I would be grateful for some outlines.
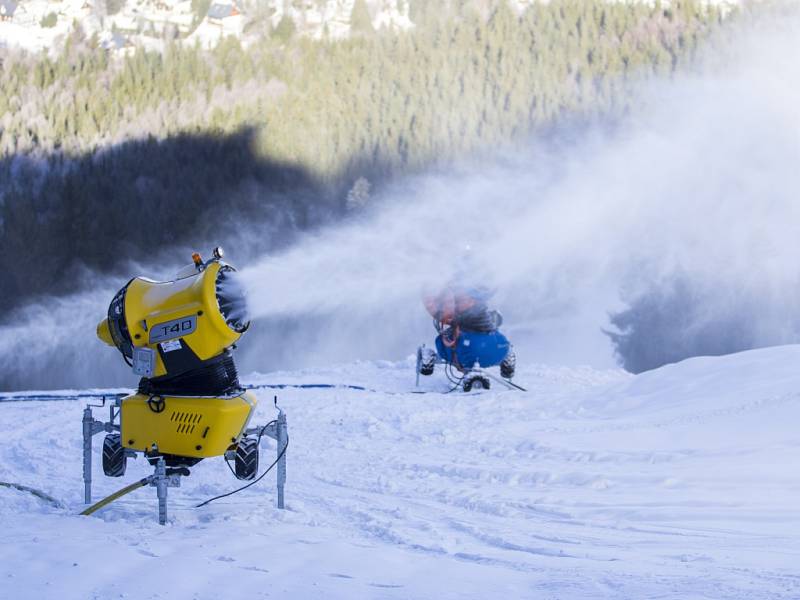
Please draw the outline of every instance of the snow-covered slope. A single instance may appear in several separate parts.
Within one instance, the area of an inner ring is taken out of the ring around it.
[[[82,401],[0,403],[0,480],[36,486],[61,499],[67,508],[55,509],[24,493],[0,488],[0,577],[4,596],[16,598],[229,598],[234,597],[347,598],[800,598],[800,487],[797,466],[800,455],[800,346],[787,346],[716,358],[697,358],[634,377],[621,372],[537,366],[522,369],[518,378],[531,392],[494,391],[451,395],[442,376],[425,379],[427,394],[413,394],[413,363],[359,363],[326,370],[253,376],[248,380],[275,383],[348,383],[378,390],[286,388],[277,393],[289,419],[287,511],[274,509],[274,479],[198,510],[192,505],[236,485],[221,459],[204,461],[170,498],[171,521],[165,528],[156,525],[154,490],[141,489],[91,517],[81,517],[80,421]],[[142,461],[131,463],[124,481],[104,478],[95,460],[96,496],[100,497],[148,473]],[[262,392],[260,417],[272,417],[271,391]],[[264,448],[262,464],[274,455],[274,448]]]

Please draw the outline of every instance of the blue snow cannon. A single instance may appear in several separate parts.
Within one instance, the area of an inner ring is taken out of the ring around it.
[[[499,381],[511,387],[518,387],[510,382],[515,372],[516,358],[511,344],[506,336],[498,330],[503,321],[500,313],[488,308],[489,291],[483,288],[461,288],[457,286],[449,286],[437,294],[426,296],[424,300],[426,308],[432,317],[438,334],[435,340],[435,351],[423,345],[417,351],[417,384],[420,375],[427,376],[432,375],[437,363],[445,365],[445,372],[455,387],[460,387],[465,391],[490,388],[490,378]],[[485,369],[500,366],[500,381],[489,373]]]

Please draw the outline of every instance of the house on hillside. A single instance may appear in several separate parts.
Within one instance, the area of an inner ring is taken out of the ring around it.
[[[216,35],[241,35],[244,27],[244,16],[236,3],[224,2],[214,2],[208,10],[206,22],[213,30],[216,30]]]
[[[12,0],[0,0],[0,21],[11,21],[14,17],[17,10],[18,4]]]
[[[240,12],[235,4],[215,3],[210,6],[207,15],[210,23],[218,25],[225,25],[225,20],[240,15]]]
[[[117,31],[113,31],[110,35],[105,36],[100,42],[100,47],[101,47],[108,52],[113,53],[126,53],[127,50],[134,47],[130,40],[123,34]]]

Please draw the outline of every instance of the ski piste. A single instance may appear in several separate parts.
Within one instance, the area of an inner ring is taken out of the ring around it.
[[[156,464],[154,473],[130,484],[92,504],[92,439],[94,435],[105,431],[118,438],[119,426],[114,423],[119,415],[119,408],[124,397],[131,395],[134,391],[121,388],[110,388],[83,391],[69,390],[17,392],[0,394],[0,403],[88,401],[83,413],[85,504],[90,505],[80,514],[86,516],[91,515],[115,501],[143,487],[155,487],[158,491],[158,512],[160,524],[167,524],[167,488],[180,486],[180,476],[190,476],[190,470],[183,466],[167,467],[162,457]],[[415,389],[405,392],[375,389],[360,385],[343,383],[313,383],[262,383],[241,385],[241,390],[343,390],[393,396],[407,394],[420,394],[431,393],[446,394],[452,392],[455,388],[442,392]],[[285,454],[289,438],[285,438],[285,444],[278,452],[277,458],[258,478],[243,487],[204,501],[195,508],[200,508],[208,503],[245,489],[257,483],[275,466],[279,465],[279,507],[283,508],[283,483],[285,479]],[[65,509],[67,504],[51,496],[44,490],[18,483],[0,481],[0,486],[29,494],[59,509]],[[489,378],[504,385],[509,389],[526,391],[521,387],[499,378],[484,370],[476,368],[469,372],[468,376]],[[106,462],[106,448],[104,444],[103,451],[103,469],[106,475],[116,476],[124,474],[126,457],[122,453],[123,462],[110,469]],[[110,420],[105,422],[94,418],[92,410],[110,408]],[[271,428],[267,435],[278,441],[282,440],[280,429],[270,423]],[[258,427],[247,430],[260,438],[265,430]],[[285,416],[278,416],[282,421],[285,436]],[[477,389],[478,393],[488,389],[488,385]],[[273,401],[277,409],[277,395]]]
[[[170,494],[170,526],[163,528],[155,521],[156,490],[144,486],[88,517],[83,517],[79,420],[85,401],[0,403],[0,480],[40,490],[67,506],[63,509],[19,489],[0,488],[0,526],[11,543],[0,545],[0,576],[25,591],[14,598],[50,598],[56,588],[65,599],[163,596],[178,579],[194,589],[199,600],[213,600],[212,580],[226,578],[226,597],[278,584],[292,598],[494,598],[500,584],[507,598],[753,598],[757,600],[797,600],[800,545],[796,464],[800,457],[796,428],[800,413],[796,366],[800,361],[800,345],[716,358],[694,359],[637,376],[614,370],[521,362],[517,375],[530,393],[507,392],[498,385],[479,393],[412,395],[414,364],[364,361],[248,376],[246,384],[297,385],[282,392],[261,391],[261,419],[272,415],[271,397],[276,392],[291,419],[286,512],[274,508],[275,482],[272,476],[238,495],[198,509],[197,504],[236,486],[222,461],[203,463]],[[131,461],[124,481],[103,478],[98,452],[94,466],[96,500],[153,474],[146,461]],[[297,384],[344,383],[403,395],[342,388],[302,388]],[[423,390],[445,390],[447,381],[437,376],[424,381]],[[276,457],[277,443],[263,450],[265,468]],[[92,390],[73,390],[72,396],[112,390]]]

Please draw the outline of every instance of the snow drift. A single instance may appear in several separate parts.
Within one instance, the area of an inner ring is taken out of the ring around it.
[[[178,490],[170,490],[171,524],[157,526],[155,492],[145,487],[88,518],[75,515],[82,507],[80,419],[83,401],[0,403],[0,479],[38,487],[65,503],[61,510],[22,492],[0,488],[0,526],[8,543],[0,545],[0,576],[13,598],[180,598],[215,599],[223,595],[347,598],[628,598],[713,598],[794,599],[800,595],[800,491],[794,467],[800,458],[796,423],[800,418],[797,374],[800,346],[785,346],[718,358],[697,358],[634,377],[624,372],[523,364],[519,376],[532,392],[439,393],[449,388],[442,375],[424,381],[428,394],[410,394],[413,363],[361,362],[337,367],[251,376],[247,382],[360,384],[378,391],[284,389],[278,401],[289,414],[287,511],[275,510],[274,479],[198,510],[193,505],[237,486],[221,459],[201,462]],[[150,472],[142,461],[130,462],[125,480],[104,478],[95,460],[95,493],[99,498]],[[272,417],[271,392],[264,391],[257,420]],[[262,463],[269,465],[275,446],[263,448]]]

